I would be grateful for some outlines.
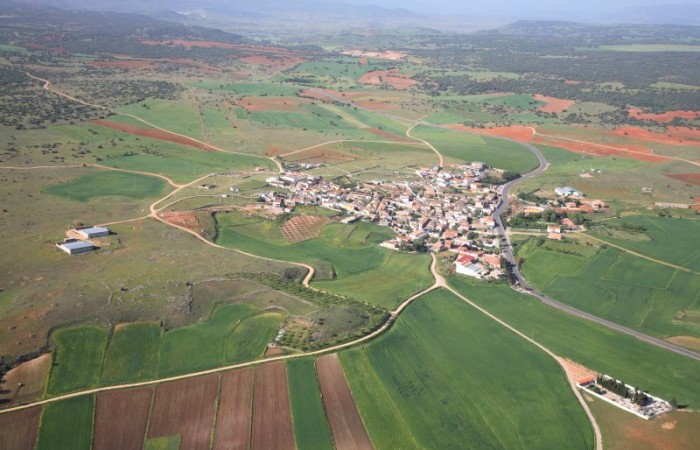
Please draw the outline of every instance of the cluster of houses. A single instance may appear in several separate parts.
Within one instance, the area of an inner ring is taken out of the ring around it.
[[[500,247],[500,240],[492,231],[496,224],[492,216],[501,200],[495,187],[480,181],[489,174],[489,168],[478,162],[445,170],[441,167],[423,168],[416,171],[418,181],[395,181],[377,180],[361,183],[351,187],[344,187],[317,176],[296,172],[268,178],[267,183],[274,188],[283,188],[291,192],[272,191],[259,193],[259,201],[270,203],[272,207],[291,212],[296,205],[318,205],[348,214],[353,219],[365,219],[393,229],[398,236],[381,244],[385,248],[400,251],[428,251],[432,252],[451,251],[459,254],[455,263],[455,272],[479,278],[502,277]]]
[[[110,230],[105,227],[94,226],[92,227],[86,227],[71,229],[67,234],[74,237],[66,238],[63,242],[55,244],[58,248],[70,255],[85,253],[93,251],[97,248],[89,239],[91,239],[108,236],[110,235]]]

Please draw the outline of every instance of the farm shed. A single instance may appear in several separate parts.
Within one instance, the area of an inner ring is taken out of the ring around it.
[[[94,226],[95,227],[80,228],[75,230],[77,234],[86,239],[100,237],[108,236],[110,234],[110,230],[104,227]]]
[[[95,249],[94,245],[90,241],[70,240],[65,242],[56,244],[58,248],[59,248],[70,255],[72,255],[89,252]]]

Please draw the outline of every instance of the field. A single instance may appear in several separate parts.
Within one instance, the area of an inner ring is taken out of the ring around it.
[[[2,378],[2,389],[0,389],[0,405],[7,407],[40,399],[43,395],[46,389],[46,385],[51,367],[52,359],[52,354],[45,354],[21,364],[8,372]]]
[[[274,362],[255,367],[255,392],[253,404],[251,441],[250,446],[251,450],[260,450],[275,449],[282,450],[286,449],[295,450],[294,432],[291,415],[286,370],[284,363],[280,362]]]
[[[255,319],[255,309],[245,304],[234,304],[217,307],[206,322],[174,329],[166,332],[163,338],[159,367],[159,375],[164,376],[190,372],[212,368],[226,363],[239,362],[239,359],[249,354],[263,355],[267,341],[261,341],[271,334],[273,315],[269,315],[262,330],[249,329],[238,336],[237,330],[249,320]],[[250,333],[256,339],[248,344],[239,339]],[[236,347],[240,345],[245,347]]]
[[[377,448],[497,448],[590,448],[592,444],[592,431],[583,412],[571,392],[562,370],[551,358],[445,291],[436,291],[419,300],[406,311],[388,333],[369,345],[342,353],[343,364],[359,409]],[[389,405],[379,404],[375,398],[375,391],[383,391],[377,398],[389,398]]]
[[[323,227],[328,224],[328,220],[324,217],[310,216],[295,216],[287,221],[281,226],[280,230],[285,239],[291,242],[298,242],[315,238],[319,236]]]
[[[287,362],[287,372],[289,391],[297,448],[302,449],[333,450],[334,446],[320,393],[320,388],[313,359],[296,359]]]
[[[309,263],[322,272],[330,266],[339,278],[346,276],[359,274],[377,267],[391,254],[375,245],[389,238],[394,234],[389,229],[362,222],[350,225],[333,224],[325,226],[319,238],[294,244],[287,242],[272,222],[259,218],[246,218],[234,213],[227,214],[217,214],[216,219],[221,228],[217,243],[221,245],[252,252],[265,257]]]
[[[519,173],[525,173],[536,167],[537,161],[533,154],[521,145],[514,143],[489,137],[438,128],[418,127],[412,134],[417,137],[427,140],[432,144],[445,156],[452,159],[466,162],[479,161],[493,167]]]
[[[224,361],[229,364],[254,360],[263,356],[268,343],[272,341],[277,334],[278,328],[284,317],[280,312],[267,312],[258,314],[244,320],[227,335],[224,342]]]
[[[522,266],[523,274],[535,286],[554,298],[578,308],[627,326],[661,337],[682,336],[686,335],[700,337],[696,316],[699,309],[700,276],[682,271],[634,256],[612,247],[601,249],[578,243],[550,243],[532,239],[519,246],[518,255],[524,262]]]
[[[113,332],[106,352],[100,380],[102,385],[119,384],[155,378],[157,374],[161,340],[161,329],[158,323],[130,323],[117,325]]]
[[[95,398],[91,395],[68,399],[46,405],[43,411],[36,448],[38,450],[68,449],[81,450],[90,450],[92,442],[93,419],[95,408]]]
[[[47,193],[64,197],[74,201],[88,202],[96,198],[122,196],[138,200],[157,195],[163,191],[165,184],[162,179],[141,175],[110,171],[106,172],[91,173],[81,176],[70,183],[52,186],[46,189]]]
[[[675,397],[680,404],[689,405],[693,408],[700,404],[700,395],[696,388],[700,380],[700,362],[670,352],[644,343],[630,336],[624,335],[584,320],[575,318],[545,305],[535,298],[515,292],[506,286],[488,285],[479,285],[462,278],[452,277],[449,282],[464,295],[490,312],[547,347],[559,356],[565,357],[598,372],[613,375],[631,385],[637,386],[659,397],[670,400]]]
[[[147,436],[147,438],[154,438],[170,436],[179,434],[181,438],[181,448],[196,450],[205,450],[210,448],[213,429],[216,401],[219,382],[219,376],[215,375],[164,384],[156,387],[154,397]]]
[[[645,421],[600,400],[587,396],[590,400],[590,406],[600,425],[604,438],[605,448],[611,450],[621,450],[633,448],[637,450],[681,450],[693,448],[700,438],[700,432],[697,427],[699,412],[679,411],[661,416],[651,421]]]
[[[216,425],[213,446],[214,450],[248,450],[250,433],[252,423],[251,410],[253,402],[254,382],[254,368],[246,368],[226,373],[221,376],[219,400],[217,411]]]
[[[647,256],[685,267],[696,272],[700,272],[700,221],[665,217],[643,216],[631,216],[606,222],[591,229],[593,235],[602,239],[629,249]]]
[[[153,393],[153,389],[149,387],[131,390],[97,393],[95,416],[93,450],[139,450],[143,449]]]
[[[336,448],[340,450],[370,450],[374,448],[368,436],[343,373],[343,369],[337,354],[323,356],[315,361],[327,415]]]
[[[360,274],[331,281],[321,281],[313,284],[318,288],[341,295],[354,296],[361,292],[363,293],[362,299],[380,307],[391,309],[412,295],[433,283],[428,269],[430,261],[426,255],[414,255],[395,253],[385,259],[381,266]]]
[[[88,325],[58,330],[53,335],[53,342],[56,348],[53,354],[53,365],[46,393],[53,395],[94,387],[98,382],[108,336],[108,332],[105,328]]]
[[[35,447],[40,418],[42,411],[42,407],[34,407],[10,414],[0,414],[0,448],[6,449],[23,450],[33,450]]]

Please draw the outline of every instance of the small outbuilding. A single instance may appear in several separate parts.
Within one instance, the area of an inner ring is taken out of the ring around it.
[[[91,227],[81,228],[75,229],[75,231],[81,238],[86,239],[109,236],[110,232],[108,228],[96,226]]]
[[[95,250],[95,246],[91,242],[87,241],[75,240],[68,240],[61,243],[56,244],[56,246],[68,254],[72,255],[90,252]]]

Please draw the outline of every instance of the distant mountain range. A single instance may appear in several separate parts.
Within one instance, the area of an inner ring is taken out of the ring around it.
[[[590,8],[571,15],[580,5],[562,6],[547,13],[547,17],[541,16],[542,11],[518,3],[517,7],[499,8],[496,3],[471,7],[465,3],[463,7],[464,13],[451,15],[444,13],[436,6],[434,10],[426,9],[426,2],[422,0],[408,0],[404,2],[384,0],[395,7],[384,7],[373,4],[371,0],[340,0],[336,1],[308,0],[259,0],[255,1],[225,0],[13,0],[18,3],[37,5],[42,4],[80,10],[99,10],[149,14],[160,19],[192,23],[223,28],[258,22],[264,25],[271,25],[280,30],[300,31],[337,27],[349,28],[370,26],[381,27],[410,26],[468,32],[501,25],[523,19],[573,20],[592,23],[700,25],[700,4],[681,4],[658,6],[642,6],[615,10],[614,4],[601,8]],[[418,8],[419,13],[412,11],[411,7]],[[451,11],[461,8],[453,5]]]

